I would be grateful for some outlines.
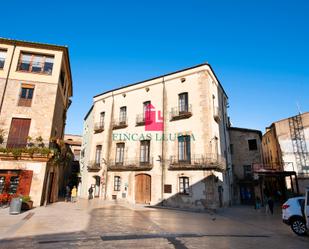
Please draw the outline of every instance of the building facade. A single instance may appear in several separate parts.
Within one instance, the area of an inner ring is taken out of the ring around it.
[[[94,97],[93,106],[85,118],[82,151],[84,155],[83,161],[82,192],[85,196],[90,186],[94,187],[95,196],[102,197],[109,200],[115,199],[136,203],[191,208],[215,208],[230,204],[231,164],[229,148],[229,143],[227,108],[227,96],[209,64],[203,64],[194,67],[161,76],[100,94]]]
[[[56,141],[63,138],[67,110],[69,107],[72,94],[72,82],[68,51],[68,47],[6,39],[0,38],[0,45],[0,193],[30,195],[36,206],[47,202],[52,202],[57,199],[59,187],[58,180],[62,170],[50,161],[54,155],[48,150],[51,138]]]
[[[309,112],[298,115],[274,122],[271,126],[266,128],[266,132],[263,136],[262,144],[263,154],[263,166],[264,170],[272,171],[280,175],[280,181],[273,181],[273,185],[272,189],[276,188],[288,193],[284,193],[287,197],[291,194],[304,194],[306,186],[309,186]]]
[[[262,131],[244,128],[230,127],[229,129],[231,156],[232,160],[233,178],[233,202],[237,204],[253,204],[257,197],[262,198],[261,190],[260,185],[258,179],[254,179],[253,165],[262,163],[262,148],[261,144],[262,140]]]

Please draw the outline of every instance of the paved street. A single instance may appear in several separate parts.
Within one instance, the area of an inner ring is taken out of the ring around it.
[[[116,204],[95,200],[91,202],[79,199],[78,203],[69,203],[59,202],[46,207],[40,207],[17,216],[8,216],[8,209],[0,209],[0,248],[178,248],[182,249],[189,248],[287,248],[309,248],[309,237],[302,238],[295,236],[289,228],[281,222],[279,213],[273,216],[267,215],[262,212],[257,212],[249,207],[235,207],[223,210],[216,214],[200,213],[162,209],[146,208],[138,206],[134,207],[122,204]]]

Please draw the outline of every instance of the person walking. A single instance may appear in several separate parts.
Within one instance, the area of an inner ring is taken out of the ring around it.
[[[74,186],[71,192],[71,202],[76,202],[77,194],[77,190],[76,186]]]
[[[270,213],[273,215],[274,207],[274,202],[272,198],[273,197],[269,197],[267,203],[268,204]]]
[[[90,185],[90,189],[89,187],[88,192],[89,196],[88,194],[88,200],[94,199],[93,198],[93,189]]]

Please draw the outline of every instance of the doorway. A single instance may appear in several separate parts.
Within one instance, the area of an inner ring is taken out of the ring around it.
[[[150,204],[151,200],[151,176],[146,174],[139,174],[135,176],[135,202],[139,204]]]

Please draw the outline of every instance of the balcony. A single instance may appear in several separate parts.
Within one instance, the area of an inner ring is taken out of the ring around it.
[[[94,126],[94,133],[99,133],[104,131],[104,124],[99,122],[97,123],[95,123]]]
[[[147,171],[152,169],[153,167],[153,158],[150,158],[148,162],[140,162],[140,160],[138,159],[124,160],[123,162],[119,162],[111,161],[108,163],[108,167],[107,167],[109,171]]]
[[[113,130],[118,129],[122,129],[128,127],[128,122],[127,117],[126,119],[116,120],[114,120],[112,124]]]
[[[281,162],[273,162],[271,163],[266,163],[268,164],[260,163],[254,163],[252,164],[253,172],[257,173],[268,172],[274,172],[291,171],[295,171],[294,167],[293,162],[285,162],[279,163]]]
[[[213,170],[223,172],[226,168],[226,161],[224,157],[223,156],[211,153],[207,153],[209,154],[197,155],[193,155],[190,160],[179,160],[177,156],[172,156],[170,160],[169,170]]]
[[[18,160],[37,161],[48,162],[55,154],[54,150],[56,149],[56,145],[54,143],[47,141],[42,141],[41,139],[37,139],[33,142],[28,140],[28,141],[18,139],[12,140],[11,138],[9,141],[2,138],[0,140],[0,160]]]
[[[87,168],[89,172],[96,172],[101,170],[102,168],[100,163],[95,161],[90,161],[88,164]]]
[[[192,115],[192,105],[188,105],[190,106],[186,106],[180,110],[180,108],[179,107],[175,107],[171,109],[170,116],[170,121],[174,121],[177,120],[190,118]]]
[[[151,118],[148,116],[145,117],[145,114],[138,114],[136,117],[136,126],[144,126],[146,123],[149,124],[152,122]]]
[[[219,107],[214,107],[214,111],[213,116],[214,114],[214,119],[216,122],[220,122],[221,120],[221,111]]]

